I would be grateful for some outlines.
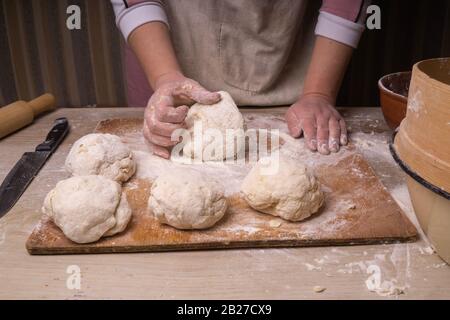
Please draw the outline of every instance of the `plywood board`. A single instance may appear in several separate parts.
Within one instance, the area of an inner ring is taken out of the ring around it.
[[[67,239],[59,229],[44,216],[30,236],[26,245],[30,254],[63,254],[161,251],[199,249],[214,249],[264,247],[313,246],[368,244],[416,240],[417,231],[381,183],[372,169],[360,154],[349,148],[334,161],[318,163],[315,167],[315,172],[325,191],[326,197],[325,205],[318,214],[302,222],[292,223],[256,211],[249,207],[238,193],[229,194],[230,207],[223,220],[213,227],[202,231],[181,231],[157,222],[147,208],[147,202],[150,192],[151,180],[136,176],[123,187],[133,211],[133,218],[124,232],[116,236],[105,238],[91,244],[77,244]],[[140,133],[142,119],[116,119],[101,122],[97,128],[98,132],[112,133],[124,137],[125,142],[128,133]]]

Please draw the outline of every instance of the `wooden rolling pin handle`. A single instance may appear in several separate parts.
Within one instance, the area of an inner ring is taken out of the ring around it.
[[[28,102],[28,106],[33,110],[34,116],[35,117],[40,114],[55,109],[55,100],[54,96],[48,93],[46,93]]]
[[[0,139],[5,136],[31,123],[36,116],[46,111],[49,111],[55,109],[55,99],[53,95],[49,94],[45,94],[29,102],[21,101],[17,101],[0,109]]]

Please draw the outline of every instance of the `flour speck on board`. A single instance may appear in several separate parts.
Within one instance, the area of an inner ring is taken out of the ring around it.
[[[269,221],[269,226],[272,228],[277,228],[281,226],[282,224],[282,223],[281,219],[273,219]]]
[[[243,225],[238,225],[229,228],[227,227],[223,228],[224,231],[227,231],[235,233],[240,233],[253,234],[257,232],[261,231],[261,229],[256,227]]]
[[[318,271],[322,270],[322,267],[313,265],[314,264],[307,263],[303,263],[305,267],[306,267],[308,271]]]

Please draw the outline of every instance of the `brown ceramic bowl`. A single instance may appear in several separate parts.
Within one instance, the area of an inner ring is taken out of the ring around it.
[[[380,101],[382,110],[385,120],[391,129],[396,129],[400,124],[406,115],[409,86],[411,79],[411,71],[406,72],[401,72],[385,75],[378,81],[378,85],[380,93]]]

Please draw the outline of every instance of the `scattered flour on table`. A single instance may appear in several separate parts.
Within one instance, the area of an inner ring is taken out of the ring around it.
[[[404,294],[409,287],[409,279],[411,278],[410,265],[410,257],[409,244],[395,244],[390,255],[377,253],[372,257],[374,259],[357,261],[346,264],[343,268],[337,270],[338,273],[345,274],[359,273],[368,275],[365,281],[365,284],[368,290],[382,296],[397,296],[401,294]]]
[[[298,255],[294,249],[272,249],[272,253],[304,265],[308,271],[325,272],[328,277],[334,273],[343,274],[359,273],[365,276],[364,286],[369,290],[381,296],[395,296],[407,292],[411,275],[410,260],[410,249],[418,250],[421,254],[432,255],[435,251],[427,244],[393,244],[355,254],[354,251],[337,248],[331,248],[328,254],[314,259],[314,261],[307,261],[302,255]],[[388,145],[391,138],[391,132],[373,134],[360,132],[350,133],[350,141],[371,165],[376,168],[377,173],[382,182],[411,221],[418,227],[404,179],[404,173],[398,170],[394,173],[388,169],[396,165],[389,151]],[[244,116],[248,128],[270,128],[279,129],[280,135],[285,143],[281,148],[281,152],[297,158],[313,168],[321,164],[334,165],[348,155],[349,151],[345,148],[340,152],[326,157],[310,152],[305,146],[303,140],[292,139],[287,133],[287,129],[282,116],[271,116],[252,114]],[[165,160],[152,155],[142,136],[141,132],[126,133],[124,139],[133,149],[138,164],[137,177],[153,180],[163,171],[186,165]],[[237,164],[227,164],[221,163],[205,163],[198,165],[189,165],[192,169],[214,175],[218,180],[223,182],[226,194],[230,195],[240,191],[240,185],[243,179],[252,167],[253,163]],[[302,232],[309,234],[317,232],[317,228],[327,226],[334,214],[330,216],[320,215],[313,219],[314,223],[306,224]],[[232,227],[234,232],[243,232],[251,234],[259,231],[258,226],[249,224]],[[264,250],[253,250],[247,253],[254,259],[264,261],[265,257]],[[339,202],[337,206],[341,209],[352,209],[354,204],[347,199]],[[340,226],[338,222],[329,225],[330,230],[338,230]],[[356,260],[342,266],[340,262],[343,258]],[[332,192],[325,187],[324,192]],[[355,170],[354,175],[362,174]],[[263,264],[257,263],[259,267],[263,268]],[[441,267],[436,264],[435,268]]]
[[[430,246],[426,247],[423,247],[425,248],[419,247],[418,249],[421,255],[433,255],[435,252],[435,250]]]
[[[411,249],[415,249],[416,244],[401,244],[381,245],[375,248],[370,247],[365,250],[359,250],[360,247],[330,248],[324,255],[308,260],[309,254],[301,254],[305,252],[293,249],[274,249],[273,253],[279,255],[281,259],[286,259],[288,263],[297,263],[303,265],[307,271],[323,273],[324,277],[331,277],[347,275],[358,275],[363,278],[362,284],[367,290],[384,297],[395,297],[402,294],[406,294],[410,286],[410,281],[412,277],[411,258]],[[442,268],[441,264],[435,264],[429,268]],[[313,249],[307,249],[303,248],[303,250],[315,250]]]
[[[392,158],[389,149],[390,135],[392,134],[389,132],[377,133],[376,135],[368,133],[360,132],[350,133],[350,142],[352,142],[361,153],[369,159],[376,160],[381,158],[394,164],[395,162]]]
[[[432,266],[428,266],[425,268],[429,269],[431,268],[438,269],[448,266],[448,264],[444,262],[443,263],[439,263],[431,265]]]
[[[308,271],[318,270],[322,270],[322,267],[313,265],[314,264],[307,263],[303,263],[305,267],[306,267]]]
[[[295,264],[302,265],[307,271],[319,273],[323,274],[323,279],[332,278],[338,276],[357,276],[362,279],[361,285],[369,291],[383,297],[396,297],[402,294],[407,294],[409,289],[412,276],[411,257],[411,249],[415,249],[417,245],[408,243],[404,244],[399,244],[381,245],[377,247],[369,247],[365,250],[360,250],[360,247],[331,248],[320,256],[314,258],[314,252],[318,248],[276,249],[272,249],[271,253],[278,256],[278,259],[284,260],[289,264]],[[249,253],[256,259],[264,260],[264,254],[256,250]],[[435,269],[445,267],[439,263],[429,267]],[[327,285],[326,279],[322,284]],[[312,254],[306,251],[312,250]],[[321,248],[321,253],[325,252]]]

